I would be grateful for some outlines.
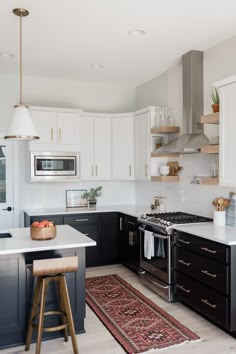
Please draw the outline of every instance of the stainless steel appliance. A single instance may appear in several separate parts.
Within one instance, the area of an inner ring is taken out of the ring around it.
[[[31,181],[50,181],[73,180],[79,180],[79,152],[31,152],[31,169],[30,167],[31,175]]]
[[[174,300],[174,296],[173,287],[174,283],[173,264],[173,230],[175,224],[195,223],[212,221],[212,219],[196,215],[194,215],[182,212],[167,212],[165,213],[157,213],[142,215],[138,220],[141,224],[139,228],[140,232],[140,241],[141,245],[140,258],[140,266],[141,270],[140,273],[141,281],[151,289],[170,302]]]

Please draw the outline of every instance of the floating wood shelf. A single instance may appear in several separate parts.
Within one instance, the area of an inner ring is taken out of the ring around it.
[[[151,128],[151,134],[155,134],[160,133],[166,134],[179,133],[180,129],[178,126],[161,126],[163,127]]]
[[[178,153],[162,153],[152,152],[151,155],[151,157],[178,157],[181,155]]]
[[[202,116],[201,117],[201,123],[206,124],[219,124],[219,113],[213,113],[211,114],[206,115]]]
[[[151,176],[151,181],[167,182],[178,182],[179,180],[179,176]]]
[[[219,152],[219,145],[208,145],[201,148],[201,153],[208,154],[218,154]]]
[[[198,177],[200,178],[200,184],[205,185],[218,185],[219,183],[219,179],[217,178],[215,178],[207,176],[202,176]]]

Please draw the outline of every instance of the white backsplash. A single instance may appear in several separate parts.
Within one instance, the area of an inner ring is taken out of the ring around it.
[[[230,191],[236,191],[236,189],[231,187],[224,187],[209,185],[192,184],[193,175],[202,176],[206,176],[210,174],[210,168],[212,156],[208,155],[196,154],[198,155],[184,155],[179,158],[179,162],[180,166],[183,166],[183,170],[179,172],[180,177],[180,181],[175,183],[161,182],[136,182],[135,193],[136,191],[136,203],[148,206],[153,202],[153,197],[156,195],[161,195],[166,197],[166,211],[179,210],[202,215],[212,217],[214,209],[212,205],[212,200],[218,196],[228,197]]]

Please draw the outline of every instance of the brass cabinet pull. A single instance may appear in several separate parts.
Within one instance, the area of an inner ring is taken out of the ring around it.
[[[91,168],[92,176],[94,176],[93,169],[93,165],[91,165]]]
[[[53,128],[51,128],[51,140],[52,142],[54,137],[53,136]]]
[[[185,261],[181,259],[177,259],[178,262],[184,265],[189,267],[191,264],[191,262],[185,262]]]
[[[129,177],[131,177],[132,173],[131,167],[131,163],[129,166]]]
[[[212,304],[206,299],[201,299],[201,303],[202,302],[208,306],[214,309],[216,308],[216,304]]]
[[[132,246],[134,245],[134,233],[131,231],[129,231],[129,245]]]
[[[74,221],[79,222],[89,221],[87,220],[89,219],[77,219]]]
[[[201,247],[201,250],[205,251],[212,254],[216,254],[216,250],[212,250],[206,247]]]
[[[123,229],[123,219],[124,218],[120,217],[120,231],[124,230]]]
[[[190,241],[186,241],[182,239],[178,239],[176,240],[184,244],[189,245],[192,243]]]
[[[98,168],[97,163],[95,166],[96,176],[98,176]]]
[[[213,274],[209,272],[206,270],[201,270],[201,274],[202,273],[213,278],[216,278],[218,276],[215,274]]]
[[[175,286],[181,290],[186,293],[190,293],[191,291],[191,289],[187,289],[183,286],[177,284],[177,285]]]
[[[59,143],[61,140],[61,128],[59,128]]]

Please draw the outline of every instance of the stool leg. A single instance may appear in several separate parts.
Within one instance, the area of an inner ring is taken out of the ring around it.
[[[66,282],[65,276],[62,276],[61,280],[60,281],[60,286],[62,286],[63,301],[64,301],[67,317],[69,329],[71,337],[74,354],[79,354],[78,348],[75,331],[72,313],[71,310],[69,295]]]
[[[35,316],[36,316],[38,303],[39,299],[40,292],[42,281],[42,280],[39,276],[37,279],[35,290],[34,289],[33,303],[30,316],[28,328],[26,342],[25,351],[27,351],[29,350],[32,338],[33,330],[32,321]]]
[[[45,308],[46,296],[46,292],[48,283],[47,279],[43,278],[42,283],[42,290],[41,295],[40,308],[38,326],[37,340],[36,347],[36,354],[40,354],[41,348],[41,344],[43,328],[44,316]]]
[[[58,294],[60,310],[64,312],[66,314],[65,306],[63,297],[62,290],[60,284],[60,280],[57,281]],[[66,327],[63,331],[64,331],[64,334],[65,342],[68,342],[68,331]],[[67,322],[65,317],[63,315],[62,317],[62,323],[65,324]]]

